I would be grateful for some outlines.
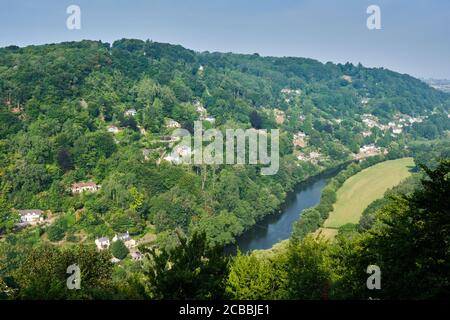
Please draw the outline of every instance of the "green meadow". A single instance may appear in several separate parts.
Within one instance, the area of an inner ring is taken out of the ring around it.
[[[347,223],[358,223],[362,213],[367,206],[375,200],[381,198],[387,189],[391,188],[397,185],[411,174],[410,170],[414,165],[413,158],[401,158],[403,159],[391,160],[383,162],[368,168],[349,178],[337,192],[337,200],[329,217],[324,224],[324,228],[338,228]]]

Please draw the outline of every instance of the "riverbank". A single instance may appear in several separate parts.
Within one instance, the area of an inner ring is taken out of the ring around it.
[[[374,201],[382,197],[387,190],[397,185],[404,179],[411,175],[410,169],[415,166],[413,158],[402,158],[395,160],[388,160],[365,169],[346,180],[342,186],[337,190],[337,200],[333,207],[333,210],[324,224],[325,228],[337,229],[342,226],[348,223],[357,224],[364,209]]]
[[[354,163],[333,176],[322,189],[320,200],[317,205],[307,208],[299,215],[299,219],[295,224],[299,224],[309,219],[308,215],[312,212],[316,215],[318,220],[308,226],[305,230],[305,234],[312,233],[323,236],[328,239],[332,239],[338,234],[339,228],[323,227],[323,223],[330,217],[330,212],[334,211],[333,206],[338,199],[337,192],[348,180],[353,181],[357,175],[356,181],[362,180],[369,186],[363,188],[369,195],[362,197],[367,201],[361,205],[364,207],[355,214],[353,211],[350,216],[353,219],[346,220],[349,216],[345,215],[342,217],[340,226],[354,222],[355,224],[359,222],[359,218],[363,211],[370,203],[383,195],[386,190],[396,185],[409,175],[408,167],[414,167],[414,163],[413,158],[403,158],[392,160],[388,160],[384,157],[377,157],[361,163]],[[284,240],[276,243],[271,247],[266,249],[255,249],[252,253],[261,256],[269,256],[281,251],[285,250],[289,243],[289,240]],[[370,189],[372,178],[371,174],[367,176],[366,170],[372,174],[379,175],[378,179],[382,183],[375,182],[372,187],[376,187],[376,191],[371,198],[370,193],[375,190]],[[356,201],[360,200],[358,194],[360,191],[358,185],[352,189],[355,193],[349,198]],[[321,221],[320,212],[315,210],[324,210],[327,218]],[[301,215],[306,213],[306,217]],[[332,193],[336,194],[335,198]],[[368,179],[361,179],[365,177]],[[344,213],[346,212],[344,207]]]
[[[331,168],[324,169],[319,173],[297,184],[293,190],[288,193],[282,204],[277,212],[266,216],[242,234],[236,238],[236,243],[225,246],[225,252],[232,255],[236,253],[238,248],[244,253],[256,250],[265,250],[282,241],[290,238],[293,225],[298,220],[303,209],[314,206],[320,201],[322,190],[327,184],[329,180],[351,163],[351,160]]]

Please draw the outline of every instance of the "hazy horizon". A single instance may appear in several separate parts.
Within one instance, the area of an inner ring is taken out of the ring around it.
[[[105,0],[89,1],[85,0],[71,1],[60,1],[44,0],[37,3],[30,3],[24,0],[2,2],[3,9],[0,13],[0,46],[16,45],[23,46],[84,40],[98,40],[111,43],[123,37],[175,44],[197,51],[228,52],[247,54],[257,53],[263,56],[311,58],[323,62],[362,64],[367,67],[381,67],[423,79],[450,79],[450,42],[446,40],[449,34],[450,2],[442,0],[398,0],[394,2],[387,0],[350,0],[345,3],[327,0],[243,1],[232,0],[220,3],[203,0],[192,1],[188,3],[178,0],[127,1],[119,0],[112,4]],[[380,5],[382,30],[369,30],[366,26],[367,15],[366,10],[370,4]],[[70,30],[66,28],[67,6],[77,4],[81,9],[81,30]]]

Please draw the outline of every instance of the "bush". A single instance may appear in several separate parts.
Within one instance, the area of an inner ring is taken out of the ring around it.
[[[66,238],[67,241],[76,243],[80,241],[80,239],[77,235],[73,234],[68,234]]]
[[[301,241],[307,234],[316,230],[321,225],[322,221],[320,213],[314,208],[305,209],[302,213],[300,220],[297,221],[294,226],[293,237]]]
[[[122,260],[128,255],[129,251],[128,249],[122,241],[118,240],[118,241],[113,242],[111,246],[111,252],[113,256],[121,260]]]
[[[346,224],[345,224],[340,227],[339,226],[338,232],[339,236],[345,236],[353,233],[358,232],[358,224],[348,223]]]
[[[62,240],[65,236],[66,229],[64,225],[61,221],[57,221],[59,222],[55,222],[54,225],[50,226],[47,230],[48,238],[50,241],[54,242]]]

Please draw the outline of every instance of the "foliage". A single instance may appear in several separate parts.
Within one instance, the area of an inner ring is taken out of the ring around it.
[[[6,251],[8,272],[17,269],[22,253],[42,242],[43,228],[15,232],[14,226],[18,219],[12,208],[49,210],[60,217],[46,230],[50,241],[75,240],[71,235],[86,234],[88,243],[97,237],[126,231],[143,237],[150,227],[158,233],[157,242],[165,256],[178,263],[188,260],[182,251],[190,248],[187,240],[179,247],[173,235],[175,229],[190,237],[197,232],[205,232],[208,245],[225,245],[265,216],[277,211],[288,193],[300,182],[322,171],[349,161],[362,145],[374,143],[389,150],[388,158],[397,158],[415,154],[417,163],[426,163],[434,170],[438,165],[432,158],[448,158],[449,95],[433,89],[419,80],[381,68],[367,68],[361,65],[322,63],[311,59],[267,57],[226,53],[195,52],[180,46],[123,38],[111,44],[97,41],[84,41],[19,48],[14,46],[0,49],[0,229],[12,251]],[[161,159],[173,149],[165,139],[172,131],[164,125],[168,119],[175,119],[184,128],[192,130],[194,121],[199,120],[198,103],[203,105],[219,129],[235,128],[280,129],[280,169],[274,176],[260,176],[260,166],[171,165]],[[352,165],[336,176],[324,190],[320,204],[303,214],[293,233],[300,239],[319,226],[328,215],[336,198],[336,190],[344,181],[366,165],[371,165],[384,158],[374,157]],[[193,263],[206,273],[217,267],[219,284],[211,280],[211,288],[187,287],[193,277],[192,273],[162,276],[164,286],[175,286],[173,297],[182,297],[186,288],[186,297],[209,298],[223,295],[223,279],[227,278],[219,263],[214,268],[201,260],[198,253]],[[361,133],[367,129],[360,117],[368,113],[378,116],[380,123],[386,125],[401,114],[424,118],[422,122],[404,128],[403,133],[393,138],[390,131],[372,128],[368,137]],[[72,183],[93,181],[102,187],[97,192],[74,195],[69,191]],[[287,289],[281,282],[271,289],[261,280],[259,296],[282,297]],[[297,160],[298,152],[318,152],[324,156],[316,163]],[[281,274],[286,263],[269,261],[258,266],[263,273],[274,266]],[[57,286],[53,294],[50,281],[36,286],[56,297],[67,296]],[[293,134],[304,131],[306,146],[301,149],[292,145]],[[370,230],[380,223],[373,211],[361,231]],[[125,285],[121,288],[134,296],[140,296],[142,288]],[[284,122],[278,124],[274,115],[275,108],[285,113]],[[229,293],[237,297],[249,294],[236,290],[238,279]],[[158,289],[152,295],[165,298],[166,293]],[[119,127],[119,133],[108,132],[110,126]],[[343,81],[343,75],[352,76],[352,82]],[[136,109],[136,115],[125,115],[129,109]],[[47,257],[58,259],[59,254],[50,252]],[[11,288],[10,277],[3,282]],[[177,276],[183,279],[177,288]],[[203,253],[214,255],[205,247]],[[314,297],[318,296],[318,289],[314,288]],[[129,280],[140,283],[139,277]]]
[[[49,227],[48,227],[47,231],[48,239],[51,241],[56,242],[62,240],[65,236],[67,226],[64,220],[63,219],[59,219]]]
[[[124,241],[119,240],[112,242],[110,249],[113,256],[121,260],[123,260],[128,255],[129,251],[128,249],[123,242]]]
[[[160,299],[167,299],[171,300],[176,299],[219,299],[224,297],[225,291],[225,278],[228,272],[228,265],[227,258],[223,256],[221,247],[208,247],[205,234],[194,233],[190,239],[179,236],[179,244],[173,251],[162,250],[159,252],[153,248],[148,251],[150,262],[148,266],[144,272],[147,278],[147,289],[151,298]]]
[[[244,300],[278,299],[283,298],[283,291],[285,287],[285,282],[286,277],[284,269],[285,263],[281,262],[281,258],[274,259],[269,257],[260,258],[253,254],[246,256],[238,252],[237,256],[233,258],[227,282],[227,296],[232,299]]]
[[[29,252],[21,263],[19,267],[13,274],[13,278],[19,290],[16,298],[23,299],[98,299],[111,297],[112,287],[111,278],[112,266],[109,254],[105,252],[98,252],[93,248],[89,248],[81,246],[73,249],[61,250],[51,246],[42,246],[34,249]],[[70,276],[66,273],[67,267],[73,264],[77,264],[80,268],[81,272],[81,290],[69,290],[66,285],[66,279]]]

